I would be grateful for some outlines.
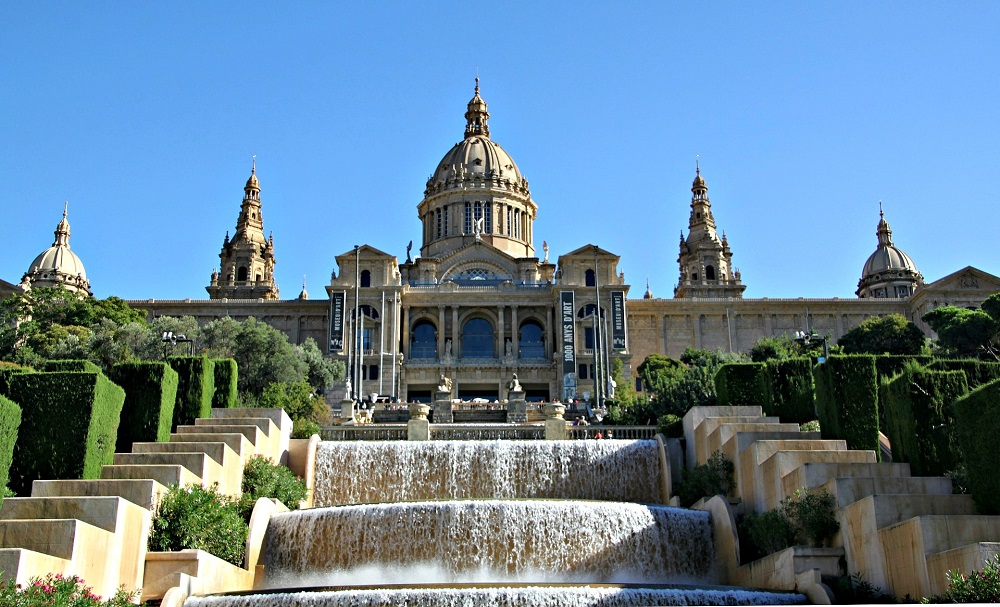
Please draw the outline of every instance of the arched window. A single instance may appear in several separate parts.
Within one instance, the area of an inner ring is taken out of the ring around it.
[[[494,332],[492,324],[488,320],[481,318],[474,318],[467,321],[463,327],[461,340],[462,350],[460,355],[464,358],[495,358],[494,339]]]
[[[367,288],[371,286],[371,272],[368,270],[363,270],[360,275],[360,286],[363,288]]]
[[[706,276],[706,280],[716,280],[715,268],[711,265],[707,265],[705,270]]]
[[[596,285],[596,275],[593,269],[587,269],[585,275],[585,286],[591,287]]]
[[[433,359],[437,357],[437,330],[432,322],[425,320],[420,320],[415,324],[411,333],[411,340],[410,357],[414,359]]]
[[[379,319],[379,314],[378,310],[374,307],[367,304],[363,304],[358,307],[360,314],[368,318],[368,319],[377,320]],[[355,315],[354,309],[350,309],[350,315],[353,319]]]
[[[239,266],[237,273],[237,280],[242,282],[248,280],[248,269],[244,266]]]
[[[595,314],[597,307],[595,304],[587,304],[579,309],[578,314],[578,318],[582,319]],[[600,312],[601,319],[605,317],[605,310],[601,307]]]
[[[544,359],[546,356],[546,350],[544,340],[544,332],[540,324],[532,319],[521,324],[519,335],[519,357],[525,359]]]

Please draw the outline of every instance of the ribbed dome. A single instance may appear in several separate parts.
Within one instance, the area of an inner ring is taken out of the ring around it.
[[[516,164],[507,152],[498,144],[483,136],[472,136],[458,143],[443,157],[429,183],[446,182],[471,176],[478,176],[478,178],[499,178],[519,183],[523,178]]]
[[[864,265],[863,274],[866,277],[889,272],[906,271],[917,273],[918,271],[915,264],[907,254],[893,245],[880,246],[873,252]]]
[[[923,278],[912,259],[904,252],[893,244],[891,229],[882,212],[880,202],[880,218],[877,228],[878,246],[865,263],[856,293],[860,297],[905,297],[911,295],[916,287],[923,283]]]
[[[71,251],[69,246],[70,228],[67,217],[68,205],[55,231],[55,240],[53,245],[37,256],[31,264],[25,276],[33,286],[52,286],[61,285],[73,290],[85,290],[89,292],[89,284],[84,266],[79,257]]]

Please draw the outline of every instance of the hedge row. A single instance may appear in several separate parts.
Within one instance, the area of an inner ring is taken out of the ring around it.
[[[995,443],[1000,435],[1000,379],[983,385],[974,390],[954,403],[957,439],[963,454],[970,489],[980,514],[1000,514],[1000,450]]]
[[[765,363],[730,363],[720,367],[714,379],[717,397],[717,403],[721,406],[761,406],[770,401],[770,390],[769,381],[766,374],[767,369]]]
[[[212,405],[213,408],[234,408],[238,406],[238,394],[237,390],[238,370],[236,360],[229,358],[225,359],[213,359],[214,365],[214,383],[215,387]]]
[[[91,372],[93,373],[102,372],[102,369],[97,365],[87,360],[79,359],[61,359],[46,361],[43,368],[44,372]]]
[[[109,372],[109,378],[124,389],[126,395],[121,415],[116,444],[116,451],[124,453],[131,452],[133,442],[169,442],[177,394],[178,382],[178,373],[165,363],[159,362],[117,363]]]
[[[960,371],[933,371],[914,365],[906,367],[901,373],[880,386],[879,401],[887,421],[885,432],[891,442],[893,461],[909,462],[914,476],[939,476],[955,469],[961,460],[961,456],[955,435],[953,402],[968,392],[968,384],[964,373]]]
[[[172,425],[172,431],[179,425],[193,425],[196,418],[206,418],[210,416],[215,389],[214,382],[214,362],[209,358],[202,356],[196,357],[170,357],[167,362],[178,374],[178,385]]]
[[[896,355],[884,354],[876,356],[875,362],[878,376],[882,381],[888,380],[902,372],[907,363],[915,362],[922,366],[926,366],[936,359],[930,356],[920,355]]]
[[[21,421],[21,408],[14,402],[0,395],[0,488],[7,487],[9,480],[9,473],[15,445],[18,435],[18,431]]]
[[[1000,363],[983,361],[971,359],[941,359],[932,361],[929,367],[933,369],[964,372],[971,390],[981,385],[1000,379]]]
[[[62,479],[99,478],[103,465],[112,463],[119,421],[126,393],[101,373],[79,372],[53,372],[49,373],[23,373],[10,376],[7,397],[21,405],[23,414],[10,470],[10,488],[19,495],[30,495],[31,483],[37,479]]]
[[[0,368],[0,395],[6,394],[9,387],[9,381],[12,376],[24,373],[33,373],[36,371],[29,367],[20,367],[15,365],[13,366]]]
[[[824,437],[845,440],[849,449],[872,450],[879,456],[879,415],[876,364],[876,357],[871,355],[829,356],[826,361],[813,367],[815,386],[815,404]]]

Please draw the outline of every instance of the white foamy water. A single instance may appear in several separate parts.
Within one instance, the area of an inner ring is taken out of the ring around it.
[[[657,443],[651,440],[556,441],[430,441],[426,442],[380,441],[321,442],[316,455],[316,506],[444,499],[493,499],[552,498],[652,503],[660,501],[659,481],[661,474]]]
[[[331,591],[226,597],[189,598],[184,607],[380,607],[386,605],[406,605],[412,607],[473,607],[486,605],[500,607],[561,607],[569,605],[585,607],[626,607],[672,605],[773,605],[806,604],[804,595],[733,589],[698,589],[688,588],[666,589],[567,587],[531,587],[511,588],[492,588],[378,589],[357,589],[346,591]]]
[[[705,512],[629,503],[548,500],[443,501],[342,506],[279,514],[272,518],[268,532],[265,562],[267,587],[340,584],[363,585],[483,582],[714,583],[714,555],[709,515]]]

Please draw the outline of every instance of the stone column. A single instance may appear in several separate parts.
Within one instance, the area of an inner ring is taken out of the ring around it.
[[[459,328],[459,310],[457,305],[452,307],[452,328],[451,332],[453,349],[453,357],[458,358],[460,349],[458,336]],[[445,328],[442,325],[442,336]]]
[[[453,423],[454,419],[453,414],[453,410],[452,395],[450,391],[443,391],[439,390],[435,392],[435,398],[433,407],[434,413],[434,423]]]
[[[341,402],[341,411],[340,416],[344,425],[352,425],[356,424],[355,407],[354,401],[350,399],[350,395],[348,393]]]
[[[429,431],[429,422],[427,418],[430,408],[429,406],[421,403],[414,403],[409,405],[410,420],[407,425],[407,440],[412,441],[425,441],[430,440]]]
[[[400,332],[401,336],[403,353],[406,360],[409,360],[410,356],[410,349],[408,307],[402,305],[401,314],[401,323]]]
[[[437,357],[440,361],[444,356],[446,339],[443,337],[445,333],[444,329],[445,327],[445,306],[438,306],[438,327],[439,325],[438,333],[443,338],[438,339],[437,348]],[[453,343],[453,349],[454,347],[454,341]]]
[[[526,423],[527,419],[525,393],[523,390],[511,390],[508,392],[507,415],[507,423]]]
[[[563,416],[565,409],[563,405],[556,403],[552,403],[544,406],[545,420],[545,440],[567,440],[567,435],[566,423]]]
[[[511,313],[512,318],[511,323],[511,337],[513,357],[516,361],[519,357],[519,350],[518,335],[519,331],[518,314],[518,307],[516,304],[511,306]],[[505,355],[505,352],[501,353]]]
[[[504,305],[502,304],[497,306],[497,316],[498,320],[497,327],[497,341],[496,339],[497,346],[498,358],[502,358],[504,354],[505,330]]]

